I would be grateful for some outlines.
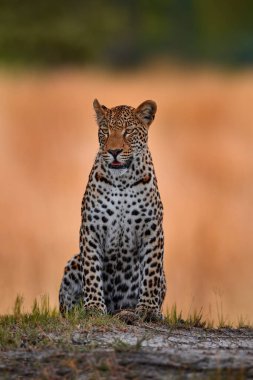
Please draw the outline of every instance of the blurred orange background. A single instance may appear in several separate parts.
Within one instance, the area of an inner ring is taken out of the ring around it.
[[[24,294],[26,307],[30,306],[34,298],[42,294],[49,293],[52,305],[57,305],[58,290],[65,262],[78,251],[81,200],[98,146],[97,131],[92,104],[94,98],[109,107],[121,104],[135,106],[147,99],[154,99],[158,105],[158,114],[150,130],[149,143],[153,157],[164,208],[165,248],[165,264],[168,287],[165,308],[175,303],[185,313],[203,307],[204,315],[216,321],[218,312],[222,308],[225,319],[236,323],[241,315],[252,323],[253,319],[252,291],[253,287],[253,233],[252,229],[253,207],[253,71],[224,72],[208,69],[190,70],[154,65],[153,67],[121,73],[93,69],[34,72],[19,72],[14,75],[3,71],[0,75],[0,96],[1,192],[0,313],[10,312],[17,294]]]

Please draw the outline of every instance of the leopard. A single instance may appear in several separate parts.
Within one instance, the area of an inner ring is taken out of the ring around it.
[[[141,318],[147,321],[161,320],[163,317],[161,309],[165,297],[166,285],[163,260],[164,256],[163,207],[157,184],[157,180],[151,155],[148,145],[148,138],[149,128],[155,117],[157,109],[156,103],[151,100],[144,101],[136,108],[126,105],[122,105],[109,108],[100,104],[96,98],[93,103],[98,129],[99,148],[88,181],[81,205],[81,219],[79,253],[70,259],[65,267],[59,293],[60,314],[65,315],[78,305],[88,311],[96,311],[103,314],[113,314],[124,315],[128,321]]]

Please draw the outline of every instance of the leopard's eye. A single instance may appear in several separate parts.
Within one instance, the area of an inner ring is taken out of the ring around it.
[[[100,128],[100,132],[105,135],[109,135],[109,130],[106,128]]]
[[[133,129],[131,128],[126,128],[125,130],[125,134],[129,134],[128,135],[132,133],[133,131]]]

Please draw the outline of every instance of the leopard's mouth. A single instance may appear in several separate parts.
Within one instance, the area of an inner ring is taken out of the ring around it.
[[[116,169],[124,169],[129,168],[130,164],[132,160],[132,158],[130,158],[127,162],[123,163],[121,162],[116,159],[112,162],[109,164],[109,168]]]

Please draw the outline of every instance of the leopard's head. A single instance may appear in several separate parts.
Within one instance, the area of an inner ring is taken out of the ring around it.
[[[97,99],[95,99],[93,104],[96,114],[97,121],[99,128],[98,134],[101,154],[103,159],[110,169],[125,169],[129,167],[131,162],[135,156],[140,155],[147,143],[149,127],[154,119],[157,108],[155,101],[149,100],[145,101],[136,108],[124,105],[114,107],[110,109],[99,103]]]

